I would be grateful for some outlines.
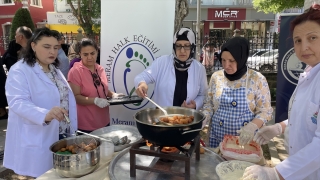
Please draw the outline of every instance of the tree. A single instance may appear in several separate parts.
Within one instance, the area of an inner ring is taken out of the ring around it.
[[[101,1],[99,0],[67,0],[67,2],[70,6],[73,14],[77,19],[78,20],[78,24],[82,27],[88,37],[92,38],[95,34],[100,33],[98,32],[93,30],[99,30],[100,28],[100,24],[101,10],[100,5],[101,7]]]
[[[266,13],[270,13],[270,12],[274,13],[278,13],[283,11],[284,10],[292,8],[302,8],[304,5],[304,0],[253,0],[253,5],[255,9],[258,9],[258,11],[262,11]]]
[[[100,8],[101,4],[101,0],[67,0],[67,2],[70,6],[73,14],[77,19],[78,20],[78,24],[82,27],[87,35],[87,36],[91,36],[98,32],[100,29],[100,24],[101,10]],[[180,28],[182,27],[182,23],[184,19],[188,14],[189,11],[188,0],[176,0],[175,15],[174,31],[176,31]]]
[[[18,27],[23,26],[29,27],[33,32],[35,28],[35,27],[34,23],[31,17],[29,10],[24,8],[21,8],[17,10],[13,18],[12,23],[10,30],[10,40],[13,40],[15,38],[15,34]]]
[[[182,23],[185,17],[188,15],[189,11],[189,6],[187,0],[176,0],[175,11],[175,17],[174,28],[174,32],[175,32],[182,27]]]

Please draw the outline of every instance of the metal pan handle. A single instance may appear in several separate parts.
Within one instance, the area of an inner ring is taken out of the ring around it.
[[[181,134],[183,135],[184,134],[191,133],[189,132],[201,131],[202,129],[203,128],[199,129],[196,129],[182,132]]]

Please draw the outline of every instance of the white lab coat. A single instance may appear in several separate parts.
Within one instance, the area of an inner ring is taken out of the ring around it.
[[[312,180],[316,180],[320,179],[320,115],[319,117],[320,109],[320,63],[311,69],[301,74],[296,89],[296,94],[293,100],[292,109],[291,109],[287,126],[290,128],[289,135],[289,157],[281,163],[276,166],[276,168],[283,177],[284,179],[293,180],[300,180],[305,179]]]
[[[166,55],[158,58],[146,69],[141,73],[135,77],[134,81],[136,90],[140,82],[146,82],[147,84],[154,83],[155,85],[154,90],[154,94],[153,98],[156,103],[163,107],[173,106],[173,100],[176,81],[174,62],[173,60],[174,56],[172,55]],[[196,109],[200,109],[203,105],[203,102],[208,89],[206,73],[204,66],[199,62],[197,60],[193,60],[188,70],[187,98],[186,101],[188,104],[193,99],[196,103]]]
[[[4,166],[15,171],[17,174],[37,177],[44,173],[53,167],[53,161],[52,154],[49,148],[51,145],[59,140],[59,123],[57,120],[53,120],[49,125],[45,125],[44,122],[45,117],[49,110],[55,106],[60,106],[60,95],[56,86],[40,68],[36,63],[32,68],[21,60],[11,67],[11,68],[6,81],[6,94],[9,106],[9,114],[6,137],[4,155]],[[57,71],[59,75],[69,87],[69,116],[72,128],[77,129],[77,119],[76,104],[73,92],[72,91],[60,70]]]

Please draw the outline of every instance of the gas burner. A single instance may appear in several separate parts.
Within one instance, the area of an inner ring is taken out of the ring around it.
[[[190,180],[190,161],[192,156],[195,151],[196,155],[196,160],[199,161],[200,159],[200,136],[198,135],[194,140],[190,142],[190,146],[189,148],[178,146],[176,146],[177,152],[170,153],[160,151],[166,146],[158,146],[154,144],[149,143],[143,138],[138,142],[131,146],[130,151],[130,177],[136,177],[136,169],[155,172],[159,172],[177,176],[185,177],[185,180]],[[136,164],[136,154],[142,155],[158,157],[158,161],[154,164],[148,167],[146,166],[141,166]],[[170,168],[174,161],[185,161],[185,173],[170,170]]]

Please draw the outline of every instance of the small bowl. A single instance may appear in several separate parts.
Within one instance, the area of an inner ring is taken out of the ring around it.
[[[216,172],[221,180],[227,180],[236,179],[240,179],[243,175],[244,172],[247,167],[254,165],[253,163],[242,161],[234,160],[230,160],[232,161],[226,161],[219,163],[216,167]]]

